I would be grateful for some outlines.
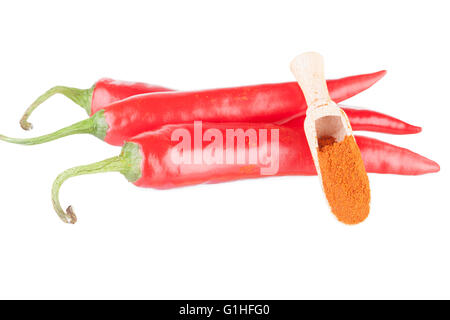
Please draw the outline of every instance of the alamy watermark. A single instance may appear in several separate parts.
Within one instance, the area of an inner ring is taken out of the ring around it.
[[[179,128],[173,131],[171,135],[171,141],[175,141],[179,142],[176,147],[172,149],[171,160],[176,164],[217,165],[255,165],[260,167],[260,175],[274,175],[278,173],[279,167],[279,129],[270,129],[270,144],[268,141],[269,129],[239,128],[225,129],[225,137],[222,130],[215,128],[209,128],[203,132],[202,121],[195,121],[193,133],[194,137],[192,138],[190,130],[183,128]],[[211,142],[205,146],[204,142]]]

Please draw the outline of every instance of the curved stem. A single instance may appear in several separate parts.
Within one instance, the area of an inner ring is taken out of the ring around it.
[[[59,130],[53,133],[45,135],[39,137],[29,138],[13,138],[2,135],[0,135],[0,140],[2,140],[10,143],[26,145],[35,145],[44,143],[48,142],[67,136],[77,134],[92,134],[102,140],[104,140],[108,131],[109,127],[104,116],[104,110],[101,110],[96,113],[90,118],[81,121],[65,128]]]
[[[60,189],[63,183],[69,178],[81,175],[110,172],[121,172],[128,180],[128,181],[133,183],[139,180],[142,176],[142,168],[143,156],[139,145],[131,142],[128,142],[123,146],[121,155],[88,165],[81,166],[66,170],[57,177],[52,188],[52,201],[55,210],[63,222],[72,224],[76,223],[77,219],[72,207],[73,206],[69,206],[65,213],[60,204],[59,195]]]
[[[89,89],[80,89],[62,86],[55,86],[43,94],[35,100],[25,112],[20,121],[20,126],[25,130],[29,130],[33,128],[32,124],[28,122],[28,119],[36,108],[45,101],[51,97],[56,94],[61,94],[67,97],[77,104],[84,108],[89,116],[91,113],[91,102],[94,86]]]
[[[73,224],[77,222],[77,218],[71,206],[69,206],[65,212],[60,205],[59,194],[60,189],[63,183],[69,178],[81,175],[100,173],[107,172],[120,172],[124,171],[127,167],[127,163],[122,156],[118,156],[88,165],[72,168],[65,171],[58,176],[54,182],[52,189],[52,198],[53,206],[58,215],[63,222]]]
[[[92,118],[88,118],[90,119],[83,120],[68,127],[59,130],[53,133],[45,135],[39,137],[29,138],[13,138],[2,135],[0,135],[0,140],[2,140],[10,143],[26,145],[35,145],[44,143],[48,142],[67,136],[77,134],[81,134],[92,133],[93,129],[93,123]]]

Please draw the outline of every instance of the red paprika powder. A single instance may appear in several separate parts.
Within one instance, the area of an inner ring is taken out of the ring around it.
[[[357,144],[352,136],[346,136],[343,141],[338,142],[332,137],[323,137],[318,139],[319,146],[318,151],[318,159],[322,177],[324,191],[332,211],[338,220],[346,224],[356,224],[365,220],[369,214],[370,208],[370,189],[367,174]]]

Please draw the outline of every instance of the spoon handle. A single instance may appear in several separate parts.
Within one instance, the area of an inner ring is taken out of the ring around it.
[[[310,111],[315,108],[327,105],[334,104],[330,97],[324,76],[324,65],[323,58],[320,54],[313,52],[306,52],[294,58],[290,65],[291,70],[299,84],[305,97],[308,107]]]

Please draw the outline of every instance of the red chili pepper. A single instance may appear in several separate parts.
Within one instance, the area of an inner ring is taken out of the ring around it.
[[[349,108],[342,106],[348,116],[352,118],[352,128],[357,131],[361,130],[379,132],[391,134],[410,134],[417,133],[421,132],[421,127],[413,126],[409,124],[387,115],[369,110],[365,110]]]
[[[177,112],[167,112],[159,110],[152,114],[151,112],[138,116],[139,112],[133,115],[124,116],[123,124],[120,120],[120,117],[113,119],[117,106],[110,106],[105,111],[101,110],[92,117],[50,134],[32,138],[11,138],[0,134],[0,140],[15,144],[34,145],[45,143],[67,136],[77,134],[91,134],[113,145],[122,145],[124,141],[142,132],[153,130],[170,123],[175,118],[182,118],[187,123],[200,119],[205,121],[215,117],[220,118],[222,112],[208,118],[206,114],[198,114],[194,113],[189,115],[184,113],[179,116]],[[347,114],[352,125],[353,130],[358,131],[370,131],[394,134],[409,134],[421,132],[421,128],[384,114],[368,110],[364,110],[347,108],[343,108]],[[304,116],[298,114],[295,118],[277,122],[280,125],[291,122]],[[132,105],[128,104],[123,104],[131,111]],[[108,123],[105,119],[105,113],[107,115]],[[227,119],[234,118],[231,114]]]
[[[151,110],[160,109],[162,105],[166,111],[166,118],[168,113],[173,113],[172,107],[179,107],[180,97],[187,100],[180,103],[185,106],[182,111],[190,113],[195,112],[209,117],[201,120],[226,122],[231,121],[254,121],[245,117],[251,107],[254,116],[265,118],[261,121],[273,122],[289,117],[306,110],[306,104],[300,89],[294,81],[289,83],[269,84],[239,87],[182,93],[174,96],[161,95],[155,98],[145,99],[140,99],[138,103]],[[43,102],[56,93],[63,94],[84,108],[90,116],[103,109],[107,109],[110,104],[132,96],[147,93],[171,91],[171,89],[143,83],[136,83],[120,81],[109,79],[102,79],[89,89],[80,89],[58,86],[51,89],[38,98],[26,111],[20,122],[21,126],[26,130],[32,129],[32,125],[27,121],[32,112]],[[345,100],[367,89],[383,77],[387,71],[380,71],[375,73],[352,76],[327,82],[331,97],[338,102]],[[208,119],[216,115],[212,109],[216,106],[222,107],[220,112],[224,115],[225,119]],[[176,123],[180,123],[175,115],[171,117]],[[128,106],[134,102],[126,102],[124,105]],[[198,106],[190,104],[196,102]],[[227,121],[227,117],[233,118]],[[121,116],[117,114],[113,117]]]
[[[29,130],[33,128],[32,124],[28,122],[28,119],[36,108],[52,96],[56,94],[62,94],[80,106],[86,111],[88,115],[92,115],[104,107],[109,105],[114,102],[125,99],[132,96],[147,93],[172,91],[173,90],[161,86],[139,82],[132,82],[117,80],[107,78],[103,78],[98,81],[89,89],[81,89],[62,86],[56,86],[50,89],[35,100],[25,112],[20,122],[21,127],[25,130]]]
[[[153,113],[142,114],[138,116],[139,112],[133,115],[129,115],[125,116],[123,122],[120,122],[120,117],[114,118],[116,107],[111,106],[104,111],[99,111],[90,118],[50,134],[44,135],[39,137],[22,139],[20,138],[11,138],[0,134],[0,140],[15,144],[34,145],[48,142],[71,135],[87,133],[95,136],[113,145],[122,145],[124,141],[132,137],[135,132],[144,132],[155,129],[167,124],[174,118],[181,118],[187,123],[195,121],[196,113],[189,115],[183,113],[178,117],[176,112],[172,112],[158,111]],[[343,108],[351,122],[354,131],[369,131],[396,134],[408,134],[421,132],[421,128],[412,125],[388,115],[373,111],[347,108]],[[300,119],[305,115],[298,115],[294,118],[277,122],[276,124],[282,125],[293,121],[296,119]],[[210,120],[210,118],[221,117],[217,115],[208,118],[204,113],[197,116],[202,120]],[[123,104],[131,111],[132,105],[128,104]],[[108,122],[105,119],[105,112],[107,114]],[[231,114],[227,119],[234,118]],[[220,114],[224,113],[219,111]]]
[[[382,133],[399,135],[420,133],[422,129],[421,128],[407,123],[391,116],[371,110],[361,109],[357,109],[340,105],[340,107],[344,110],[351,121],[352,129],[355,131],[369,131]],[[305,114],[300,115],[302,116],[297,116],[293,119],[289,119],[277,122],[275,124],[284,125],[288,125],[296,119],[302,119]]]
[[[34,145],[54,140],[68,135],[89,133],[113,145],[122,145],[124,141],[142,132],[158,128],[163,125],[174,123],[187,123],[197,120],[212,122],[271,122],[276,120],[291,119],[302,114],[295,111],[297,103],[293,103],[294,92],[300,93],[298,85],[288,83],[288,84],[267,85],[226,89],[211,90],[196,92],[180,92],[147,94],[135,96],[117,102],[96,113],[90,118],[58,131],[54,133],[35,138],[23,139],[12,138],[0,135],[0,140],[18,144]],[[421,129],[389,116],[371,111],[344,109],[353,115],[349,118],[355,118],[355,129],[402,134],[418,133]]]
[[[242,179],[266,177],[271,175],[263,175],[261,170],[270,167],[271,161],[276,161],[276,151],[278,150],[277,170],[273,170],[273,176],[299,175],[316,175],[315,169],[303,129],[294,122],[304,121],[304,116],[285,126],[267,124],[231,123],[203,123],[200,130],[191,124],[167,125],[155,131],[147,132],[130,139],[124,146],[120,155],[94,164],[69,169],[57,177],[52,188],[52,197],[55,210],[64,222],[75,223],[77,218],[70,206],[65,213],[59,202],[59,191],[63,182],[71,177],[80,175],[114,171],[122,173],[128,180],[137,186],[164,189],[207,183],[215,183]],[[365,137],[356,137],[368,172],[377,173],[406,174],[421,174],[439,171],[439,164],[411,151],[388,144],[381,141]],[[209,140],[217,143],[220,135],[226,140],[228,130],[243,129],[251,138],[244,138],[242,145],[233,140],[231,145],[226,141],[212,153],[222,160],[223,164],[211,162],[207,165],[204,154],[210,142],[203,141],[204,134],[210,129],[214,130],[214,139],[210,135]],[[191,147],[185,154],[179,148],[180,139],[172,137],[176,130],[180,131],[178,137],[185,133],[184,137]],[[238,163],[233,154],[232,161],[227,164],[227,153],[230,150],[246,155],[242,158],[243,163]],[[184,155],[190,159],[190,163],[174,162],[173,155]],[[267,130],[267,143],[262,142],[260,134],[262,129]],[[278,131],[278,148],[272,150],[277,140],[271,141],[276,135]],[[200,144],[196,135],[197,129],[201,136]],[[257,155],[250,164],[251,154]],[[251,134],[247,130],[256,132],[256,136]]]

